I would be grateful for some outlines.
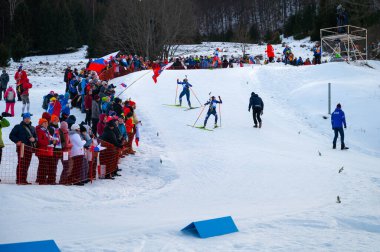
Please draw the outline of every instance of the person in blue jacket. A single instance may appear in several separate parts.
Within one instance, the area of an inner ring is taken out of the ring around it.
[[[315,64],[321,64],[321,54],[322,52],[321,47],[319,43],[318,41],[313,49],[315,61]]]
[[[346,127],[346,123],[345,114],[341,108],[341,104],[339,102],[334,112],[332,113],[331,118],[332,129],[334,130],[333,149],[336,149],[336,142],[338,137],[338,133],[340,134],[341,146],[341,150],[344,150],[349,148],[345,146],[344,141],[344,134],[343,125],[345,129]]]
[[[287,44],[283,51],[285,65],[287,65],[289,62],[290,64],[289,60],[289,56],[291,52],[291,50],[289,46]]]
[[[191,107],[190,96],[190,87],[192,87],[192,86],[188,81],[186,77],[183,81],[184,82],[179,82],[179,79],[177,79],[177,84],[183,86],[183,89],[179,96],[180,107],[182,104],[182,98],[185,94],[186,95],[187,101],[190,108],[193,108]]]
[[[215,119],[215,123],[214,127],[216,128],[217,126],[218,116],[216,110],[216,106],[219,102],[221,105],[222,101],[219,95],[219,100],[220,101],[216,100],[215,96],[212,96],[210,100],[206,103],[203,105],[210,105],[205,119],[203,128],[205,128],[209,117],[211,116],[209,115],[214,115]]]

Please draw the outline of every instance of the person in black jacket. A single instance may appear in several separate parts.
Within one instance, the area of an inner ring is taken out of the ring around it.
[[[257,127],[261,128],[262,126],[262,121],[260,116],[263,115],[264,105],[263,101],[262,100],[258,95],[253,92],[252,92],[250,97],[248,111],[250,112],[251,107],[252,109],[254,125],[253,127],[257,128]],[[257,126],[257,122],[259,122],[259,126]]]
[[[120,98],[116,97],[117,98],[114,98],[113,106],[113,110],[119,118],[120,117],[121,117],[122,112],[123,114],[122,100]]]
[[[27,182],[28,171],[30,164],[33,150],[36,146],[37,141],[37,137],[35,129],[31,124],[31,117],[30,113],[23,113],[23,121],[19,124],[14,127],[11,132],[9,136],[10,140],[17,145],[17,150],[16,148],[18,158],[18,162],[16,176],[17,177],[16,182],[18,184],[31,184]],[[25,148],[21,148],[23,144]]]
[[[2,69],[2,73],[0,77],[0,99],[1,101],[7,89],[7,87],[9,80],[9,75],[7,74],[5,68],[3,71]]]
[[[111,144],[115,146],[115,147],[122,148],[121,142],[118,140],[114,130],[116,126],[114,120],[112,120],[108,122],[106,128],[105,126],[104,131],[101,137],[102,140]]]

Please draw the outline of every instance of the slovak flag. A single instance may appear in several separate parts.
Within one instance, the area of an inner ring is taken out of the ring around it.
[[[120,85],[125,88],[127,87],[127,84],[123,83],[120,84]]]
[[[157,79],[162,72],[163,71],[166,69],[170,68],[173,64],[175,62],[172,62],[168,64],[163,66],[164,67],[159,67],[159,66],[153,69],[154,75],[152,77],[155,83],[157,83]]]
[[[98,73],[99,74],[107,65],[107,61],[102,58],[100,58],[92,61],[87,69],[88,70],[92,70]]]

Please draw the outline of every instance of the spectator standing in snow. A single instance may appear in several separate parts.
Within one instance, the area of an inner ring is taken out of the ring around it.
[[[344,150],[349,148],[345,146],[344,141],[344,134],[343,125],[345,129],[346,127],[346,123],[345,114],[341,108],[341,104],[339,102],[334,112],[332,113],[331,118],[332,129],[334,130],[333,149],[336,149],[336,144],[338,136],[338,132],[339,133],[341,142],[341,150]]]
[[[4,148],[4,144],[2,138],[2,128],[5,128],[10,126],[10,125],[9,121],[4,118],[1,115],[0,118],[0,163],[1,165],[2,155],[2,149]]]
[[[14,108],[16,100],[16,95],[17,95],[15,90],[14,90],[12,85],[10,85],[7,89],[4,95],[4,97],[6,104],[5,112],[6,114],[10,114],[13,118],[14,114]]]
[[[81,174],[83,163],[84,154],[84,150],[83,146],[84,146],[86,142],[85,141],[81,139],[80,132],[80,127],[78,124],[74,124],[71,126],[71,130],[69,133],[70,140],[72,144],[72,147],[70,151],[70,157],[71,157],[73,161],[72,170],[68,178],[68,183],[75,184],[73,185],[83,186],[84,184],[81,180]]]
[[[5,94],[9,80],[9,76],[6,72],[6,70],[2,70],[2,73],[0,77],[0,100],[2,100],[3,96],[3,92],[5,96]]]
[[[262,126],[262,121],[260,116],[263,115],[264,104],[262,100],[258,95],[253,92],[252,92],[250,97],[248,111],[250,112],[251,107],[252,109],[254,125],[253,127],[257,128],[257,127],[261,128]],[[259,126],[256,124],[259,123]]]
[[[28,113],[23,113],[23,121],[19,124],[14,127],[10,133],[9,137],[11,141],[15,143],[17,147],[16,150],[17,152],[18,162],[16,174],[17,177],[16,182],[18,184],[31,184],[27,182],[28,171],[32,156],[32,148],[35,148],[37,143],[37,137],[35,129],[31,124],[31,115]],[[26,146],[23,149],[23,154],[21,147],[23,143]]]
[[[69,66],[65,69],[64,78],[64,82],[66,83],[66,87],[65,92],[68,92],[69,88],[69,83],[73,76],[73,74],[70,66]]]
[[[318,41],[313,49],[315,60],[315,64],[321,64],[321,48],[319,43]]]
[[[267,48],[265,52],[266,52],[268,57],[270,63],[271,62],[272,64],[275,55],[274,52],[273,46],[272,45],[268,43],[267,46]]]
[[[32,88],[32,84],[29,81],[29,79],[24,80],[19,86],[18,90],[20,91],[21,100],[23,104],[22,109],[22,115],[24,112],[26,106],[26,109],[27,113],[31,113],[29,112],[30,104],[29,93],[29,89]],[[22,89],[19,88],[22,87]]]
[[[97,132],[97,125],[99,121],[100,113],[100,99],[99,95],[94,95],[93,99],[92,100],[91,113],[92,131],[95,136],[96,136]]]
[[[21,68],[23,68],[22,65],[20,65],[17,72],[15,74],[14,78],[16,81],[16,89],[17,93],[18,101],[21,101],[21,95],[23,86],[21,85],[27,81],[27,76],[26,72]]]
[[[286,64],[290,63],[291,59],[289,62],[289,57],[291,53],[291,50],[289,46],[287,44],[285,48],[283,51],[285,65],[288,65]]]

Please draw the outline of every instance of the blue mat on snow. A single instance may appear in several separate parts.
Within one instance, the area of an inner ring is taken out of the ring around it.
[[[231,216],[226,216],[228,217],[223,217],[219,218],[200,221],[193,222],[181,230],[181,231],[188,232],[200,237],[201,238],[205,238],[222,235],[231,233],[239,231],[236,226]]]
[[[54,240],[46,240],[44,241],[24,242],[20,243],[4,244],[0,244],[0,252],[60,252],[60,251]]]

